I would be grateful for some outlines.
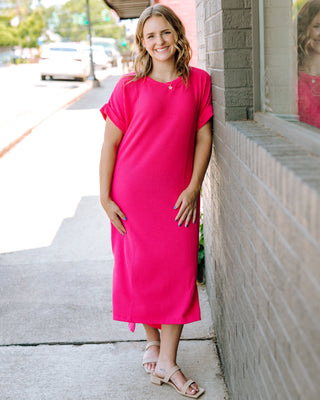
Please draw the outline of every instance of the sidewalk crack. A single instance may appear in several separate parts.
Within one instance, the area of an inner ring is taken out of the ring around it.
[[[61,341],[53,342],[46,342],[24,343],[0,344],[0,348],[11,347],[25,347],[48,346],[72,346],[95,345],[115,344],[120,343],[143,343],[147,340],[142,339],[138,340],[118,340],[96,341],[83,341],[65,342]],[[180,342],[185,341],[183,342],[192,341],[214,341],[214,336],[210,337],[200,338],[186,338],[180,339]]]

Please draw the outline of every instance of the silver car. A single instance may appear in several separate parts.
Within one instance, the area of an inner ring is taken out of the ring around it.
[[[61,78],[78,79],[83,81],[90,75],[90,62],[88,53],[82,45],[78,43],[52,43],[43,48],[39,63],[41,78],[44,81],[48,76],[50,79],[57,78]]]

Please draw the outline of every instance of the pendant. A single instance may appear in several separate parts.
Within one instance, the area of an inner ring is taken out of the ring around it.
[[[169,88],[171,91],[172,89],[172,85],[170,83]]]

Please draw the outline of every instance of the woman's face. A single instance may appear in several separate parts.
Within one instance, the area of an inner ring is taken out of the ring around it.
[[[143,30],[143,34],[142,43],[154,61],[162,62],[173,61],[175,52],[176,52],[175,43],[174,33],[168,22],[163,17],[159,16],[153,16],[148,19],[145,23]]]
[[[309,30],[311,43],[310,41],[310,49],[314,52],[320,55],[320,11],[313,20],[311,24]]]

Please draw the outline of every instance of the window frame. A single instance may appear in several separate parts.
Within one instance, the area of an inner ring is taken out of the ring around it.
[[[302,147],[306,150],[320,157],[320,130],[317,128],[299,121],[295,120],[292,116],[286,115],[275,114],[264,111],[265,93],[264,80],[265,68],[264,45],[265,37],[264,33],[265,29],[264,20],[264,4],[265,0],[260,0],[252,2],[253,30],[253,71],[254,93],[254,120],[268,129],[275,131],[281,135],[288,138],[292,142]]]

